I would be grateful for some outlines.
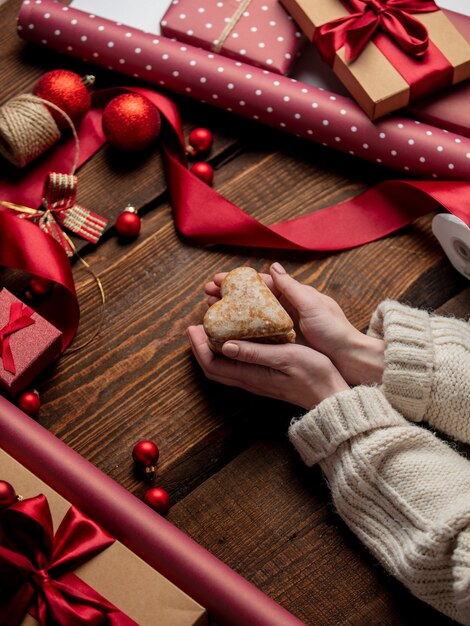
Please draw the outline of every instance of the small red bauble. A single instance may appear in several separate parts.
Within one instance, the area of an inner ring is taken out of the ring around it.
[[[30,293],[34,296],[39,297],[45,297],[51,292],[53,285],[52,281],[48,280],[48,279],[36,276],[32,276],[28,284],[28,289]]]
[[[121,238],[128,239],[134,239],[139,235],[141,227],[141,218],[138,216],[137,211],[134,207],[128,206],[118,217],[115,224],[116,231]]]
[[[104,134],[111,145],[117,149],[135,151],[142,150],[155,141],[160,132],[161,120],[159,111],[148,98],[136,93],[127,93],[118,96],[111,100],[104,109],[102,120]]]
[[[212,186],[214,175],[214,170],[212,166],[208,163],[202,161],[196,163],[192,166],[190,171],[201,180],[207,184]]]
[[[205,128],[196,128],[190,132],[188,139],[189,145],[187,149],[189,153],[193,155],[197,153],[204,153],[208,152],[211,148],[213,143],[213,137],[212,132]]]
[[[133,459],[135,463],[143,468],[146,474],[146,477],[152,480],[155,476],[156,467],[155,466],[159,457],[159,450],[157,446],[154,442],[147,440],[142,440],[135,445],[132,452]]]
[[[39,412],[41,404],[38,392],[34,390],[29,390],[20,394],[17,398],[17,404],[19,408],[31,417],[35,417]]]
[[[79,124],[90,108],[91,104],[91,96],[81,77],[77,74],[71,71],[62,69],[48,72],[42,76],[36,84],[33,90],[33,94],[54,104],[64,111],[71,119],[75,125]],[[50,111],[60,129],[68,128],[68,124],[62,115],[51,108]]]
[[[161,514],[167,513],[170,507],[170,502],[168,493],[164,489],[155,487],[157,488],[152,488],[147,491],[144,496],[144,502],[150,506],[154,510]]]
[[[11,484],[5,481],[0,480],[0,510],[9,506],[15,502],[17,498],[16,492],[15,491]]]

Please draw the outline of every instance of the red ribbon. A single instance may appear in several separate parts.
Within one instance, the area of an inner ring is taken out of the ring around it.
[[[420,57],[424,55],[428,48],[429,43],[428,32],[425,26],[410,13],[425,13],[439,10],[433,0],[342,0],[346,6],[356,10],[356,12],[321,25],[315,30],[313,39],[324,59],[332,65],[335,52],[345,46],[345,62],[353,61],[360,55],[367,43],[371,40],[378,30],[387,33],[401,49],[411,56]]]
[[[46,319],[62,332],[62,350],[65,350],[72,340],[77,330],[79,321],[79,308],[70,264],[64,251],[58,243],[34,224],[26,220],[20,219],[14,214],[9,211],[0,209],[0,265],[27,272],[54,282],[58,284],[52,296],[43,301],[37,310]]]
[[[470,182],[424,181],[384,181],[351,200],[314,212],[302,217],[265,226],[225,198],[191,173],[187,167],[181,123],[177,108],[170,99],[158,93],[142,88],[127,88],[147,97],[157,106],[169,125],[163,144],[170,197],[177,229],[186,236],[204,244],[224,244],[240,246],[328,251],[341,250],[359,246],[387,235],[409,224],[420,216],[435,210],[442,206],[470,226]]]
[[[19,626],[28,611],[38,620],[41,626],[138,626],[135,622],[124,614],[72,572],[80,565],[91,559],[112,544],[115,540],[106,531],[74,507],[69,509],[54,536],[51,514],[47,500],[44,494],[15,503],[2,512],[0,519],[0,626]]]
[[[10,335],[35,323],[31,316],[34,312],[34,310],[20,302],[11,303],[9,315],[9,321],[4,327],[0,329],[0,355],[2,359],[4,369],[12,374],[16,374],[16,369],[10,343]]]
[[[302,217],[265,226],[205,184],[188,170],[182,128],[177,108],[169,98],[151,90],[142,88],[127,88],[127,90],[144,95],[156,105],[166,121],[162,146],[165,158],[167,178],[176,227],[181,233],[201,243],[321,251],[341,250],[356,247],[383,237],[411,223],[418,217],[443,207],[470,225],[470,182],[428,181],[385,181],[350,200],[309,214]],[[102,93],[102,102],[95,105],[80,132],[81,146],[86,142],[87,148],[81,152],[82,163],[98,150],[106,140],[99,129],[102,109],[110,98],[126,89],[112,89]],[[40,179],[32,173],[25,193],[35,195],[40,185]],[[10,246],[0,246],[0,264],[11,265],[2,261]],[[64,159],[73,152],[73,144],[69,142],[68,151],[62,146]],[[3,234],[0,211],[0,241]],[[12,217],[14,221],[29,225],[22,220]],[[26,238],[21,250],[25,254]],[[14,234],[8,239],[13,242]]]

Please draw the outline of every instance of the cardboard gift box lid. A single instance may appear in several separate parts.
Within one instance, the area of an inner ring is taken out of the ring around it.
[[[168,626],[207,626],[207,614],[205,609],[132,552],[121,543],[117,541],[102,552],[76,569],[74,573],[128,616],[141,626],[154,626],[159,623]],[[42,494],[46,496],[50,507],[55,530],[71,504],[5,452],[0,449],[0,478],[7,481],[13,485],[17,493],[26,498]],[[23,621],[21,626],[33,626],[39,623],[28,614]]]
[[[345,51],[344,47],[337,51],[333,64],[333,70],[338,77],[371,119],[375,119],[407,105],[411,98],[410,85],[373,42],[369,42],[358,58],[349,64],[345,60]],[[433,12],[420,14],[415,17],[427,27],[430,41],[437,47],[447,60],[452,68],[451,85],[462,81],[470,76],[470,46],[441,10]],[[280,0],[311,41],[316,28],[335,19],[351,15],[340,0]]]

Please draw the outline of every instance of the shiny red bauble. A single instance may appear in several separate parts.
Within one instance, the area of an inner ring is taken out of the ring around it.
[[[191,172],[201,180],[207,184],[212,185],[214,177],[214,170],[212,166],[208,163],[202,161],[194,164],[190,169]]]
[[[145,494],[143,499],[145,503],[149,505],[154,510],[161,514],[167,513],[170,507],[170,502],[168,493],[164,489],[155,487],[148,490]]]
[[[78,125],[89,110],[91,105],[91,96],[81,77],[72,71],[62,69],[48,72],[41,77],[33,89],[33,94],[54,104],[64,111],[71,119],[74,124]],[[68,124],[62,115],[50,107],[50,112],[60,129],[68,128]]]
[[[160,132],[161,120],[159,111],[148,98],[136,93],[126,93],[116,97],[109,102],[104,110],[102,119],[103,131],[107,139],[112,146],[121,150],[138,151],[147,147],[155,141]]]
[[[16,493],[14,489],[11,484],[5,481],[0,480],[0,510],[9,506],[15,502],[17,498]]]
[[[52,281],[48,280],[48,279],[36,276],[34,276],[29,280],[28,287],[29,292],[32,296],[41,297],[45,297],[51,292],[53,285]]]
[[[141,227],[141,219],[138,215],[136,209],[133,207],[128,207],[118,217],[115,224],[116,231],[119,236],[124,239],[134,239],[139,235]]]
[[[149,440],[142,440],[135,445],[132,452],[133,459],[136,464],[146,467],[152,465],[156,463],[159,457],[159,450],[156,444]]]
[[[41,404],[38,392],[29,390],[22,393],[18,396],[16,401],[19,408],[31,417],[35,417],[39,412]]]
[[[142,440],[135,445],[132,452],[134,462],[139,466],[144,469],[147,478],[152,481],[155,476],[156,468],[156,464],[159,457],[159,450],[156,444],[149,440]]]
[[[196,128],[190,132],[188,139],[189,144],[188,151],[191,154],[202,153],[206,153],[211,149],[213,142],[213,137],[212,132],[205,128]]]

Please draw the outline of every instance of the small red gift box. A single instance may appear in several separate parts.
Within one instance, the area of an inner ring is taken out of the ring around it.
[[[248,63],[277,73],[286,74],[304,38],[290,16],[277,0],[228,0],[217,2],[213,0],[200,0],[196,3],[191,0],[180,0],[171,4],[161,23],[162,34],[192,45],[219,53],[230,58]]]
[[[30,383],[44,368],[60,355],[62,344],[62,333],[37,313],[14,296],[6,289],[1,289],[0,297],[0,388],[14,396]]]

